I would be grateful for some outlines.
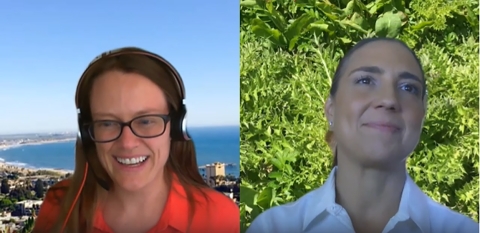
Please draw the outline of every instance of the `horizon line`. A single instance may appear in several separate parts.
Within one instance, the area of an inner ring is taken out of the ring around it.
[[[77,130],[54,130],[56,131],[44,132],[36,132],[12,133],[0,133],[0,136],[9,136],[20,135],[39,134],[54,134],[67,132],[68,133],[76,133],[79,131]],[[187,131],[189,129],[198,129],[203,128],[201,129],[208,128],[219,128],[236,127],[240,127],[240,125],[207,125],[205,126],[193,126],[187,127]]]

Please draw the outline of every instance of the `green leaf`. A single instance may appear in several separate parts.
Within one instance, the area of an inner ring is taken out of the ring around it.
[[[276,179],[282,177],[282,173],[280,172],[271,172],[268,174],[269,178]]]
[[[328,31],[329,25],[324,23],[323,21],[318,21],[316,22],[315,22],[311,24],[310,25],[311,28],[319,29],[324,31]]]
[[[317,8],[326,16],[331,20],[336,20],[344,14],[343,10],[332,4],[327,1],[317,1],[316,4]]]
[[[388,12],[384,14],[376,21],[375,28],[376,35],[381,37],[396,38],[400,32],[402,23],[400,16],[397,14],[393,14],[392,12]]]
[[[283,16],[278,13],[274,8],[268,10],[269,12],[268,16],[272,21],[280,32],[284,32],[286,30],[287,24]]]
[[[284,169],[284,163],[283,163],[278,159],[275,158],[271,158],[270,162],[274,165],[277,169],[282,170]]]
[[[343,42],[341,43],[347,44],[352,43],[352,40],[348,38],[344,37],[340,37],[342,38],[338,38]]]
[[[434,21],[424,21],[422,22],[412,26],[410,27],[414,30],[421,30],[425,28],[433,25],[434,23]]]
[[[274,199],[274,190],[270,187],[266,187],[268,188],[263,189],[259,195],[257,197],[257,204],[264,209],[269,209],[267,208],[271,207],[273,199]]]
[[[314,6],[316,1],[317,0],[295,0],[295,4],[306,6]]]
[[[263,9],[267,8],[266,7],[266,1],[268,0],[255,0],[257,5],[261,7]]]
[[[367,4],[366,8],[367,7],[369,14],[374,15],[376,14],[378,10],[382,8],[386,3],[387,5],[387,0],[376,0],[378,1],[373,1],[368,4]]]
[[[266,38],[270,40],[277,45],[281,45],[284,44],[284,39],[281,32],[280,31],[276,29],[272,29],[264,22],[260,19],[253,19],[251,29],[254,34],[260,37],[262,37]],[[253,99],[258,100],[257,93],[254,93],[253,97],[256,97]]]
[[[271,30],[271,28],[263,21],[260,19],[256,18],[251,21],[252,31],[252,32],[258,36],[263,37],[268,37],[266,38],[273,36]]]
[[[257,194],[257,192],[251,188],[243,185],[241,183],[240,188],[240,192],[242,196],[242,202],[246,204],[247,206],[252,207],[255,205],[255,198]]]
[[[240,6],[246,7],[250,7],[258,5],[257,4],[255,0],[242,0],[244,1],[240,1]]]
[[[348,16],[352,15],[353,13],[354,8],[355,4],[355,0],[352,0],[349,2],[348,3],[344,10],[344,13]]]
[[[290,40],[288,45],[288,49],[289,51],[293,50],[293,49],[295,46],[300,37],[298,36],[296,36]]]
[[[285,33],[285,38],[289,41],[293,39],[295,37],[301,36],[302,32],[313,22],[314,22],[315,18],[306,13],[293,21],[294,22],[290,24]]]
[[[356,24],[356,23],[353,22],[348,20],[343,20],[341,21],[337,21],[340,23],[354,29],[358,31],[366,34],[367,33],[369,32],[365,30],[361,27],[362,26]]]

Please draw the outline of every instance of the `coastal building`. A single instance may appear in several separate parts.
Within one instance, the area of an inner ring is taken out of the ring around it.
[[[16,232],[14,231],[18,230],[18,228],[15,223],[9,223],[3,224],[4,223],[0,224],[0,233],[11,233]]]
[[[20,216],[29,216],[33,214],[38,215],[38,212],[43,201],[41,200],[23,200],[25,201],[20,201],[15,204],[15,213]]]
[[[220,180],[219,178],[221,177],[225,177],[225,164],[219,162],[215,162],[217,163],[209,164],[205,165],[204,170],[205,168],[205,175],[204,179],[207,184],[212,187],[214,187],[219,184]]]
[[[0,233],[16,233],[21,232],[22,229],[26,220],[29,219],[26,217],[12,217],[8,219],[2,219],[1,223],[0,224]]]
[[[230,192],[223,192],[224,195],[228,197],[233,201],[236,203],[237,203],[237,201],[235,197],[234,198],[234,194],[233,189],[230,189]]]

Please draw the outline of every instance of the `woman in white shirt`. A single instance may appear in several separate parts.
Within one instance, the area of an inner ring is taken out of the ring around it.
[[[479,225],[469,218],[451,210],[427,197],[407,174],[406,160],[418,144],[427,107],[426,83],[420,61],[412,50],[399,40],[381,38],[362,40],[351,49],[338,65],[330,92],[330,96],[325,105],[325,111],[334,139],[335,166],[326,182],[319,188],[310,192],[295,202],[272,208],[259,215],[252,223],[246,233],[479,233]]]

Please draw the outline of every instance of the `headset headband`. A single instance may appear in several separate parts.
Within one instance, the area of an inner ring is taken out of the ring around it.
[[[177,86],[177,90],[179,91],[180,96],[183,102],[185,99],[185,90],[183,81],[180,75],[173,65],[164,58],[158,55],[139,48],[133,47],[125,47],[105,52],[98,56],[94,59],[90,63],[87,68],[83,73],[77,85],[76,93],[75,98],[75,103],[78,111],[80,110],[79,101],[79,93],[83,85],[87,80],[88,74],[97,62],[105,58],[112,57],[129,54],[129,55],[133,54],[142,55],[152,58],[164,67],[173,77]]]

